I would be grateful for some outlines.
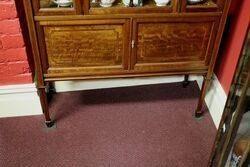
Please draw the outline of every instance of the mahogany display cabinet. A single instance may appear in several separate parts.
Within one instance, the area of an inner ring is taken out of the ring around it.
[[[185,75],[185,81],[187,82],[189,74],[194,74],[203,75],[204,79],[195,115],[198,117],[202,115],[202,107],[206,91],[212,76],[220,42],[224,28],[230,3],[230,0],[204,0],[204,2],[196,4],[190,4],[185,0],[172,0],[165,6],[156,6],[154,0],[144,0],[142,6],[135,7],[134,5],[126,6],[120,0],[116,0],[111,7],[101,7],[98,1],[80,0],[73,0],[72,5],[65,7],[58,6],[51,0],[23,0],[35,64],[35,70],[39,95],[46,121],[48,127],[52,126],[54,121],[51,121],[46,94],[46,88],[49,82],[68,80],[73,80],[115,78],[156,76],[167,75]],[[129,4],[134,4],[131,0]]]

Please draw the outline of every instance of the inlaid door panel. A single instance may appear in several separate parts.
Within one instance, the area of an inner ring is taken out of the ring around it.
[[[214,35],[213,31],[215,23],[213,18],[209,18],[208,21],[203,21],[201,22],[191,18],[183,18],[181,22],[177,20],[173,19],[141,19],[135,20],[134,25],[134,33],[133,38],[135,42],[135,46],[133,50],[132,61],[132,68],[135,70],[157,70],[164,71],[173,69],[178,70],[200,69],[207,69],[211,54],[211,46]]]
[[[64,21],[62,26],[57,23],[50,23],[47,25],[43,25],[48,23],[42,23],[44,32],[46,49],[47,59],[47,65],[48,69],[47,72],[47,76],[56,76],[60,74],[71,75],[71,73],[79,73],[88,75],[100,73],[104,73],[121,71],[128,68],[127,61],[125,55],[128,50],[128,37],[126,32],[128,24],[125,20],[119,20],[112,23],[112,21],[106,24],[102,24],[106,21],[97,22],[96,24],[90,25],[87,23],[90,21],[78,21],[76,25],[76,23],[71,24]]]

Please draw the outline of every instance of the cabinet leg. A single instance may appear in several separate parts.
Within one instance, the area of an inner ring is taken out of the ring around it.
[[[47,97],[45,89],[45,87],[43,88],[39,88],[38,91],[39,91],[39,95],[42,107],[43,113],[45,117],[45,123],[47,126],[48,127],[52,127],[54,123],[51,119],[50,116],[49,110]]]
[[[204,101],[206,93],[207,86],[209,85],[210,79],[206,79],[206,77],[204,77],[204,80],[202,84],[201,92],[199,98],[198,104],[195,112],[195,117],[198,118],[202,117],[204,112],[203,110],[202,112],[202,108]]]
[[[46,83],[47,91],[46,89],[47,101],[50,102],[52,100],[53,96],[54,93],[55,95],[55,89],[52,83],[51,82],[47,82],[49,83]]]
[[[189,75],[186,74],[184,77],[183,86],[184,88],[188,86],[189,84]]]

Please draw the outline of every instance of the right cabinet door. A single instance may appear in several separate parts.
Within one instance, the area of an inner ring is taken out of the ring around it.
[[[171,72],[198,71],[206,71],[208,68],[211,56],[212,48],[216,34],[217,28],[216,20],[218,20],[218,16],[208,17],[180,17],[158,18],[149,18],[135,19],[133,23],[132,51],[131,68],[136,71],[148,71]]]

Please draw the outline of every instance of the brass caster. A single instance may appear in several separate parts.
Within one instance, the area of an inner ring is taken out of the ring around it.
[[[201,120],[203,118],[204,114],[204,112],[200,111],[196,111],[195,114],[195,119],[197,120]]]
[[[183,88],[186,88],[189,84],[191,82],[187,81],[183,81],[182,86],[183,84]]]
[[[49,128],[53,127],[53,126],[55,122],[53,121],[45,121],[46,126]]]

